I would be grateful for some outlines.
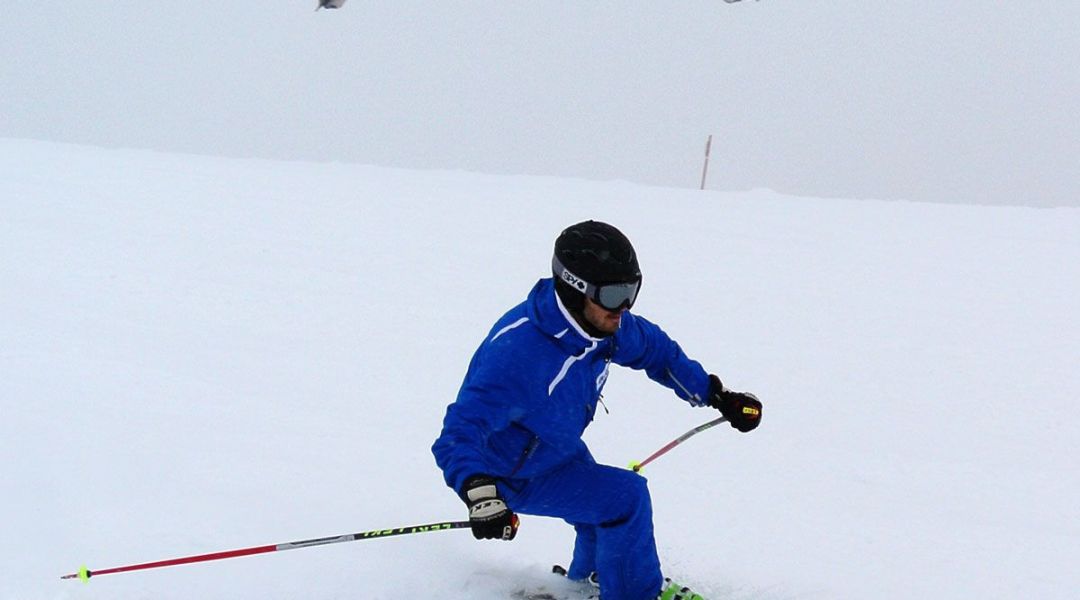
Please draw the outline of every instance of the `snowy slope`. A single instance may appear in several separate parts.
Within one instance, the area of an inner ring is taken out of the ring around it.
[[[72,582],[57,579],[84,563],[92,569],[227,549],[465,517],[462,505],[443,485],[428,450],[471,354],[492,322],[546,272],[553,238],[563,226],[589,217],[611,221],[628,233],[640,253],[646,281],[637,311],[655,320],[729,386],[756,391],[767,406],[762,428],[745,437],[726,427],[707,431],[649,467],[661,556],[668,574],[694,584],[711,599],[1075,598],[1079,585],[1080,431],[1072,410],[1080,393],[1080,210],[971,207],[793,198],[766,192],[723,194],[571,180],[212,158],[0,139],[0,507],[0,598],[420,598],[502,600],[518,580],[568,558],[571,532],[558,521],[526,517],[518,541],[481,543],[460,531],[359,542]],[[600,414],[586,435],[598,459],[619,465],[641,458],[714,413],[689,408],[637,372],[615,371],[604,394],[611,414]]]

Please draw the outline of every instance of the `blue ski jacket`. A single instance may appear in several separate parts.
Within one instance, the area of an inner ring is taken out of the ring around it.
[[[460,494],[465,479],[481,473],[502,479],[525,479],[544,474],[589,453],[581,435],[592,420],[612,363],[644,371],[650,378],[671,389],[684,400],[695,406],[705,405],[710,379],[700,363],[688,358],[677,344],[654,323],[624,311],[618,332],[606,338],[593,338],[583,331],[556,295],[552,278],[537,282],[524,302],[513,308],[497,321],[472,358],[456,400],[447,408],[442,431],[431,449],[448,485]]]

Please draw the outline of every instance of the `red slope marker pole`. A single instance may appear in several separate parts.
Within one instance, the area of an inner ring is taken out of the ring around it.
[[[80,579],[87,583],[91,577],[110,574],[210,561],[326,545],[330,544],[428,532],[466,528],[470,527],[469,521],[451,521],[447,522],[410,526],[392,529],[374,530],[351,534],[239,549],[178,558],[92,571],[83,566],[75,573],[64,575],[60,579]]]
[[[723,423],[728,420],[724,417],[720,417],[692,429],[666,445],[651,455],[643,461],[630,463],[630,468],[635,472],[640,472],[646,465],[669,451],[691,437],[716,425]]]
[[[700,190],[705,190],[711,147],[712,137],[714,137],[710,134],[707,139],[704,156],[704,162],[701,181]]]

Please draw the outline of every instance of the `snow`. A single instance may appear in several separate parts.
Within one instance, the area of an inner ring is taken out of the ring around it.
[[[741,193],[701,192],[610,182],[179,155],[0,139],[0,455],[2,598],[420,598],[502,600],[522,580],[542,581],[549,564],[568,560],[572,531],[560,521],[526,516],[517,541],[477,542],[465,531],[434,532],[101,577],[86,583],[58,579],[85,563],[91,570],[236,548],[465,518],[463,505],[443,483],[428,451],[473,350],[494,321],[546,273],[552,241],[562,227],[586,218],[606,219],[626,231],[639,251],[646,279],[637,311],[657,322],[730,387],[756,392],[766,406],[761,429],[745,436],[723,426],[694,437],[647,468],[666,574],[719,599],[1075,598],[1080,586],[1080,463],[1080,428],[1071,410],[1080,392],[1080,210],[961,206],[787,197],[764,190]],[[691,409],[638,372],[614,370],[588,441],[599,460],[625,466],[715,415],[710,409]]]

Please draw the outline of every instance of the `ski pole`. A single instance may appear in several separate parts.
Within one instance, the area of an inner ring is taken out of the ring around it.
[[[724,417],[720,417],[696,427],[685,433],[655,452],[643,461],[637,462],[631,462],[629,466],[634,472],[640,472],[647,464],[666,453],[691,437],[716,425],[723,423],[728,420]]]
[[[80,567],[78,572],[61,576],[61,579],[80,579],[86,582],[93,576],[164,567],[282,551],[346,542],[436,531],[466,528],[470,527],[469,521],[452,521],[445,522],[378,530],[278,544],[260,546],[171,559],[159,561],[91,571],[85,566]]]

